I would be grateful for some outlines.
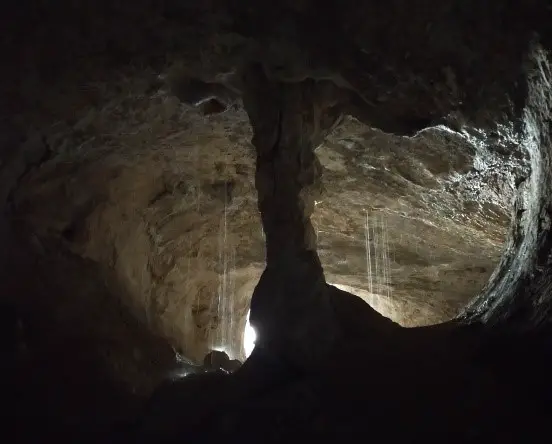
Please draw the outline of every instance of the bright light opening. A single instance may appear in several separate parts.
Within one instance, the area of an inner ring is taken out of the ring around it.
[[[244,330],[243,339],[243,345],[246,358],[250,356],[255,346],[256,338],[256,333],[254,329],[250,324],[249,319],[249,311],[248,313]]]

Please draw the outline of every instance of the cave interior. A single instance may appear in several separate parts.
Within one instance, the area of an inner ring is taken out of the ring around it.
[[[376,441],[399,442],[546,442],[552,413],[552,224],[552,5],[546,0],[491,2],[448,0],[401,1],[313,0],[251,1],[205,0],[71,1],[19,0],[3,16],[0,145],[0,315],[5,442],[131,443]]]

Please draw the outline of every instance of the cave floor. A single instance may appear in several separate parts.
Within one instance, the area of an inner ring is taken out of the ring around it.
[[[311,442],[322,441],[353,442],[376,439],[392,442],[541,442],[548,425],[552,396],[546,389],[552,363],[540,336],[509,338],[494,332],[492,337],[472,325],[464,327],[450,323],[427,327],[403,328],[381,316],[359,298],[336,291],[334,308],[343,333],[333,353],[318,366],[304,372],[292,371],[275,358],[255,351],[241,369],[231,375],[212,373],[196,375],[161,384],[143,410],[146,396],[129,393],[106,378],[89,353],[75,353],[79,344],[66,342],[64,350],[55,355],[48,354],[48,349],[38,357],[2,377],[5,406],[9,406],[5,432],[12,443],[66,442],[70,443],[201,442]]]
[[[541,406],[534,406],[529,395],[502,382],[490,370],[475,365],[425,357],[371,356],[359,347],[348,372],[336,365],[323,370],[316,376],[288,381],[257,395],[243,396],[236,382],[230,377],[206,377],[205,381],[185,381],[172,387],[168,400],[160,401],[155,419],[162,417],[162,429],[156,431],[152,439],[137,442],[163,442],[163,434],[175,437],[165,442],[178,442],[181,438],[191,442],[309,442],[332,440],[339,442],[355,442],[370,438],[383,439],[389,442],[519,442],[539,442],[539,428],[545,423],[546,413]],[[200,394],[189,388],[193,383],[203,387]],[[198,398],[189,398],[194,391]]]
[[[376,439],[392,442],[542,442],[550,413],[549,394],[541,389],[552,365],[528,345],[536,342],[488,339],[484,344],[479,334],[444,325],[414,329],[392,328],[378,336],[366,331],[355,340],[340,344],[326,362],[305,374],[294,372],[255,352],[241,370],[232,375],[209,373],[191,376],[162,384],[142,410],[142,401],[132,398],[100,380],[94,380],[86,369],[71,378],[54,370],[38,378],[26,373],[12,387],[18,418],[15,442],[108,442],[112,443],[141,442],[327,442],[354,442]],[[43,365],[36,371],[45,372]]]
[[[463,327],[447,324],[424,328],[406,329],[382,322],[376,328],[356,325],[355,339],[349,336],[336,347],[336,351],[319,367],[303,375],[286,370],[270,357],[256,351],[240,371],[230,376],[209,374],[187,378],[165,386],[157,392],[129,442],[327,442],[357,442],[375,439],[393,442],[541,442],[549,416],[549,394],[541,389],[551,366],[535,338],[489,337],[472,327]]]

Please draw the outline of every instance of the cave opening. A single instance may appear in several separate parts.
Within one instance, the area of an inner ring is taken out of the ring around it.
[[[249,311],[248,313],[246,323],[244,328],[243,337],[243,346],[246,359],[252,353],[255,346],[256,338],[256,331],[251,325],[249,321]]]

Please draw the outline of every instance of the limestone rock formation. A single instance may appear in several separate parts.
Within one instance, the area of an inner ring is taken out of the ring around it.
[[[174,413],[176,404],[188,415],[188,438],[199,441],[228,440],[275,442],[318,439],[353,440],[352,431],[365,430],[368,418],[373,439],[469,442],[525,439],[528,423],[537,437],[547,423],[550,299],[551,106],[551,7],[545,0],[497,2],[457,1],[290,1],[274,2],[101,1],[78,4],[63,0],[56,2],[17,2],[4,20],[0,168],[1,301],[14,308],[26,334],[26,353],[11,350],[7,374],[16,381],[11,399],[24,399],[15,410],[25,420],[51,426],[52,437],[65,430],[73,443],[81,431],[96,429],[95,417],[107,404],[103,422],[131,410],[181,358],[197,365],[210,350],[221,349],[232,359],[246,359],[242,336],[248,313],[258,332],[258,348],[234,375],[198,376],[162,388],[159,409],[136,428],[156,437],[182,438],[182,414]],[[343,375],[343,365],[353,361],[360,372]],[[388,418],[399,418],[402,427],[385,429]],[[59,399],[51,392],[67,385]],[[90,384],[82,390],[77,373]]]

